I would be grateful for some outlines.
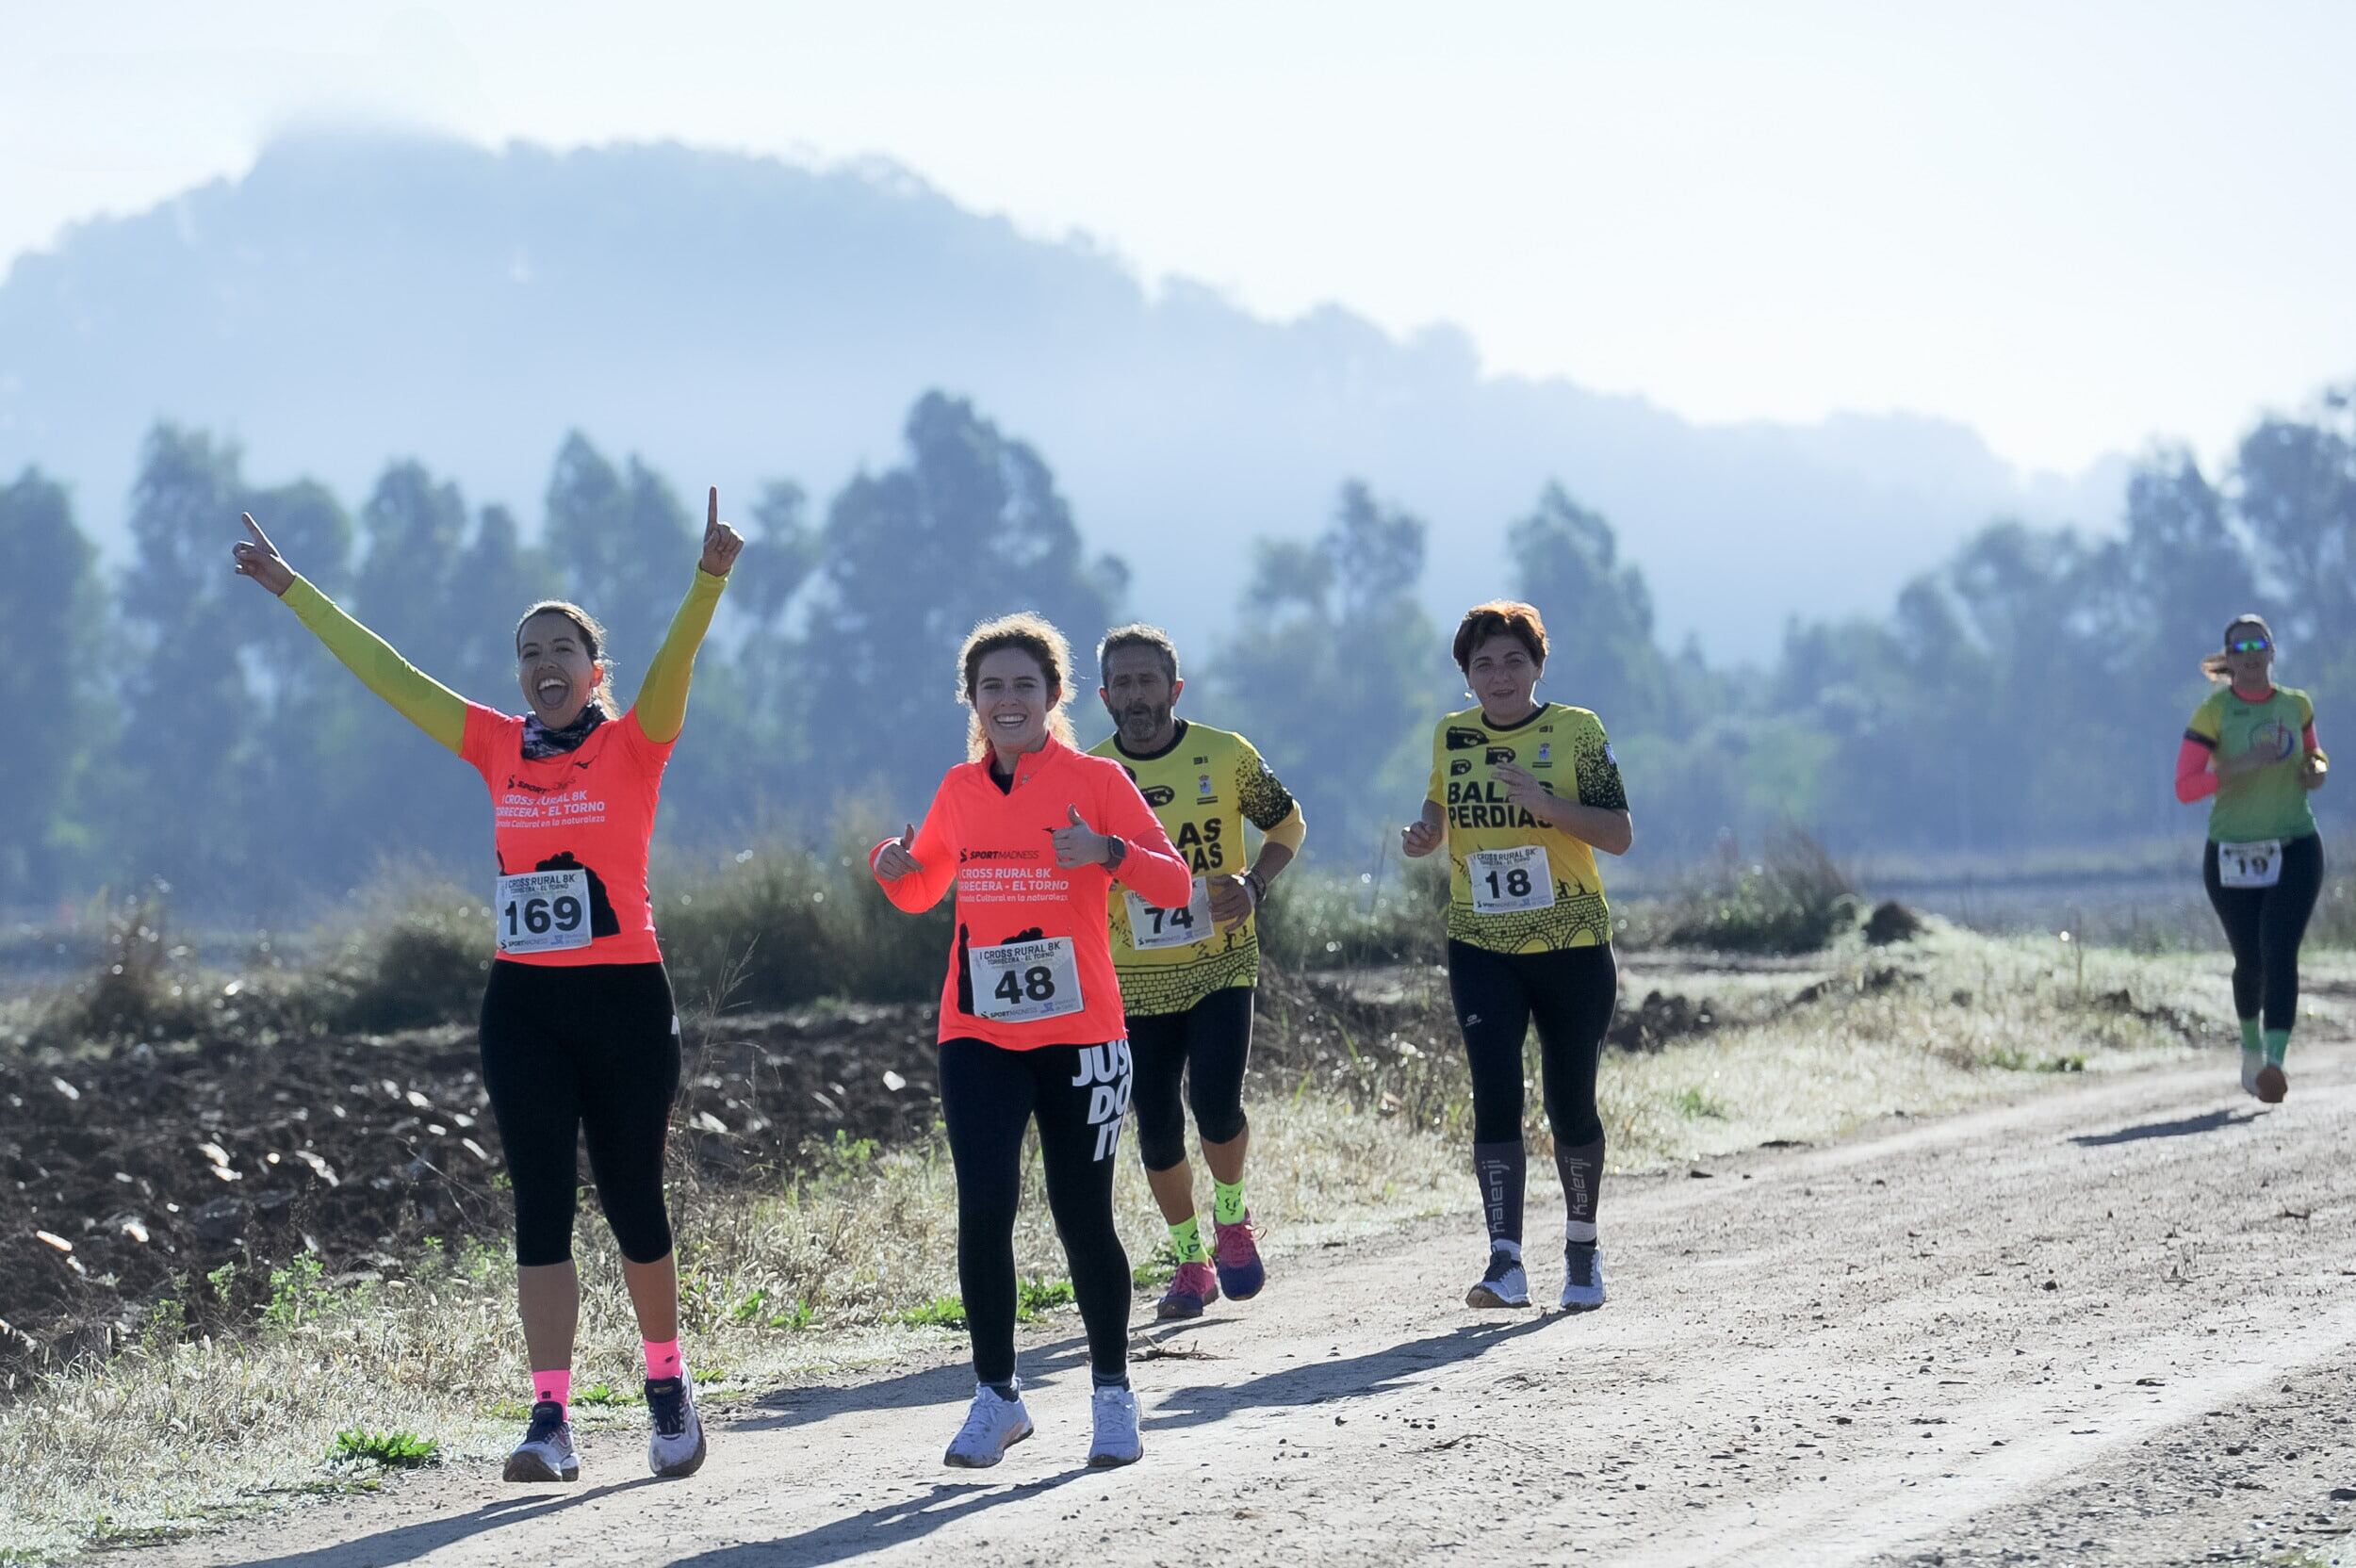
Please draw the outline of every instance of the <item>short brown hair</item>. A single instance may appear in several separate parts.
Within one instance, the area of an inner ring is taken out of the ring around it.
[[[572,622],[582,636],[586,654],[600,666],[599,683],[592,694],[612,716],[615,704],[612,682],[612,664],[603,658],[607,642],[607,630],[598,620],[584,609],[569,601],[545,598],[526,610],[516,624],[515,637],[519,648],[521,632],[530,620],[543,613],[561,614]]]
[[[1460,672],[1468,673],[1468,662],[1478,645],[1499,633],[1513,635],[1522,643],[1534,662],[1543,666],[1547,657],[1548,640],[1540,613],[1534,606],[1523,601],[1495,600],[1476,605],[1465,612],[1453,638],[1452,651]]]
[[[1106,632],[1098,645],[1096,656],[1100,683],[1104,682],[1106,662],[1111,653],[1124,648],[1140,647],[1150,648],[1158,655],[1168,679],[1174,685],[1179,678],[1179,657],[1173,642],[1168,633],[1158,627],[1139,622],[1122,626]]]
[[[1049,620],[1034,612],[1025,611],[977,623],[959,649],[960,699],[972,708],[980,662],[989,654],[1009,648],[1021,649],[1037,661],[1051,689],[1047,723],[1050,736],[1070,746],[1076,743],[1067,710],[1072,694],[1072,652],[1067,639]],[[977,761],[990,756],[990,746],[977,711],[969,718],[969,758]]]

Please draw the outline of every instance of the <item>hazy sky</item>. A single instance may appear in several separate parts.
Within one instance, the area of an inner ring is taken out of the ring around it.
[[[0,0],[0,259],[50,243],[73,219],[137,209],[194,182],[241,172],[269,136],[307,121],[382,120],[560,144],[657,138],[823,160],[881,153],[958,198],[1048,236],[1084,229],[1152,275],[1188,274],[1280,317],[1333,299],[1400,333],[1438,319],[1466,328],[1493,369],[1565,375],[1713,421],[1903,408],[1967,420],[2018,464],[2066,468],[2168,433],[2219,450],[2261,407],[2289,407],[2356,367],[2356,6],[2084,0],[2069,4],[730,4],[718,0],[465,4]]]

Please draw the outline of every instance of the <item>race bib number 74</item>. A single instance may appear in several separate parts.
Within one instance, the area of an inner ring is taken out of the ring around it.
[[[538,872],[498,877],[493,906],[499,952],[516,955],[569,950],[588,946],[592,939],[587,871],[578,869],[559,872]]]
[[[1214,934],[1214,923],[1211,918],[1207,879],[1199,876],[1194,880],[1189,903],[1178,908],[1164,908],[1147,903],[1133,891],[1124,890],[1132,947],[1140,951],[1165,949],[1205,940]]]
[[[968,960],[974,1015],[999,1022],[1026,1022],[1083,1011],[1085,1004],[1077,974],[1075,948],[1070,937],[971,948]]]

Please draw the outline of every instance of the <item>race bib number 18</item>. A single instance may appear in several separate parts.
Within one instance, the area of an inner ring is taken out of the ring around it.
[[[1164,908],[1148,904],[1133,891],[1125,890],[1132,947],[1140,951],[1164,949],[1206,940],[1214,932],[1206,878],[1196,877],[1188,904],[1179,908]]]
[[[1481,914],[1507,914],[1551,907],[1555,902],[1554,885],[1546,846],[1532,843],[1507,849],[1475,852],[1465,858],[1474,910]]]
[[[560,872],[539,872],[499,877],[493,905],[499,952],[518,955],[578,949],[589,945],[592,939],[587,873],[583,869]]]
[[[2282,868],[2282,846],[2280,841],[2260,841],[2242,843],[2217,845],[2220,886],[2230,889],[2261,889],[2278,886]]]
[[[968,956],[974,1015],[999,1022],[1026,1022],[1082,1011],[1085,1005],[1077,975],[1075,948],[1070,938],[1054,938],[1041,940],[971,948]]]

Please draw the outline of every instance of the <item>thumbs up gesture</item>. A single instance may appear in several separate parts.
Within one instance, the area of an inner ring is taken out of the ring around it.
[[[1058,866],[1067,869],[1092,864],[1101,864],[1106,859],[1109,841],[1105,836],[1095,833],[1087,824],[1075,805],[1069,808],[1069,825],[1050,830]]]
[[[911,852],[915,830],[911,824],[906,826],[902,836],[882,845],[875,857],[874,871],[878,879],[887,882],[895,882],[923,869]]]

